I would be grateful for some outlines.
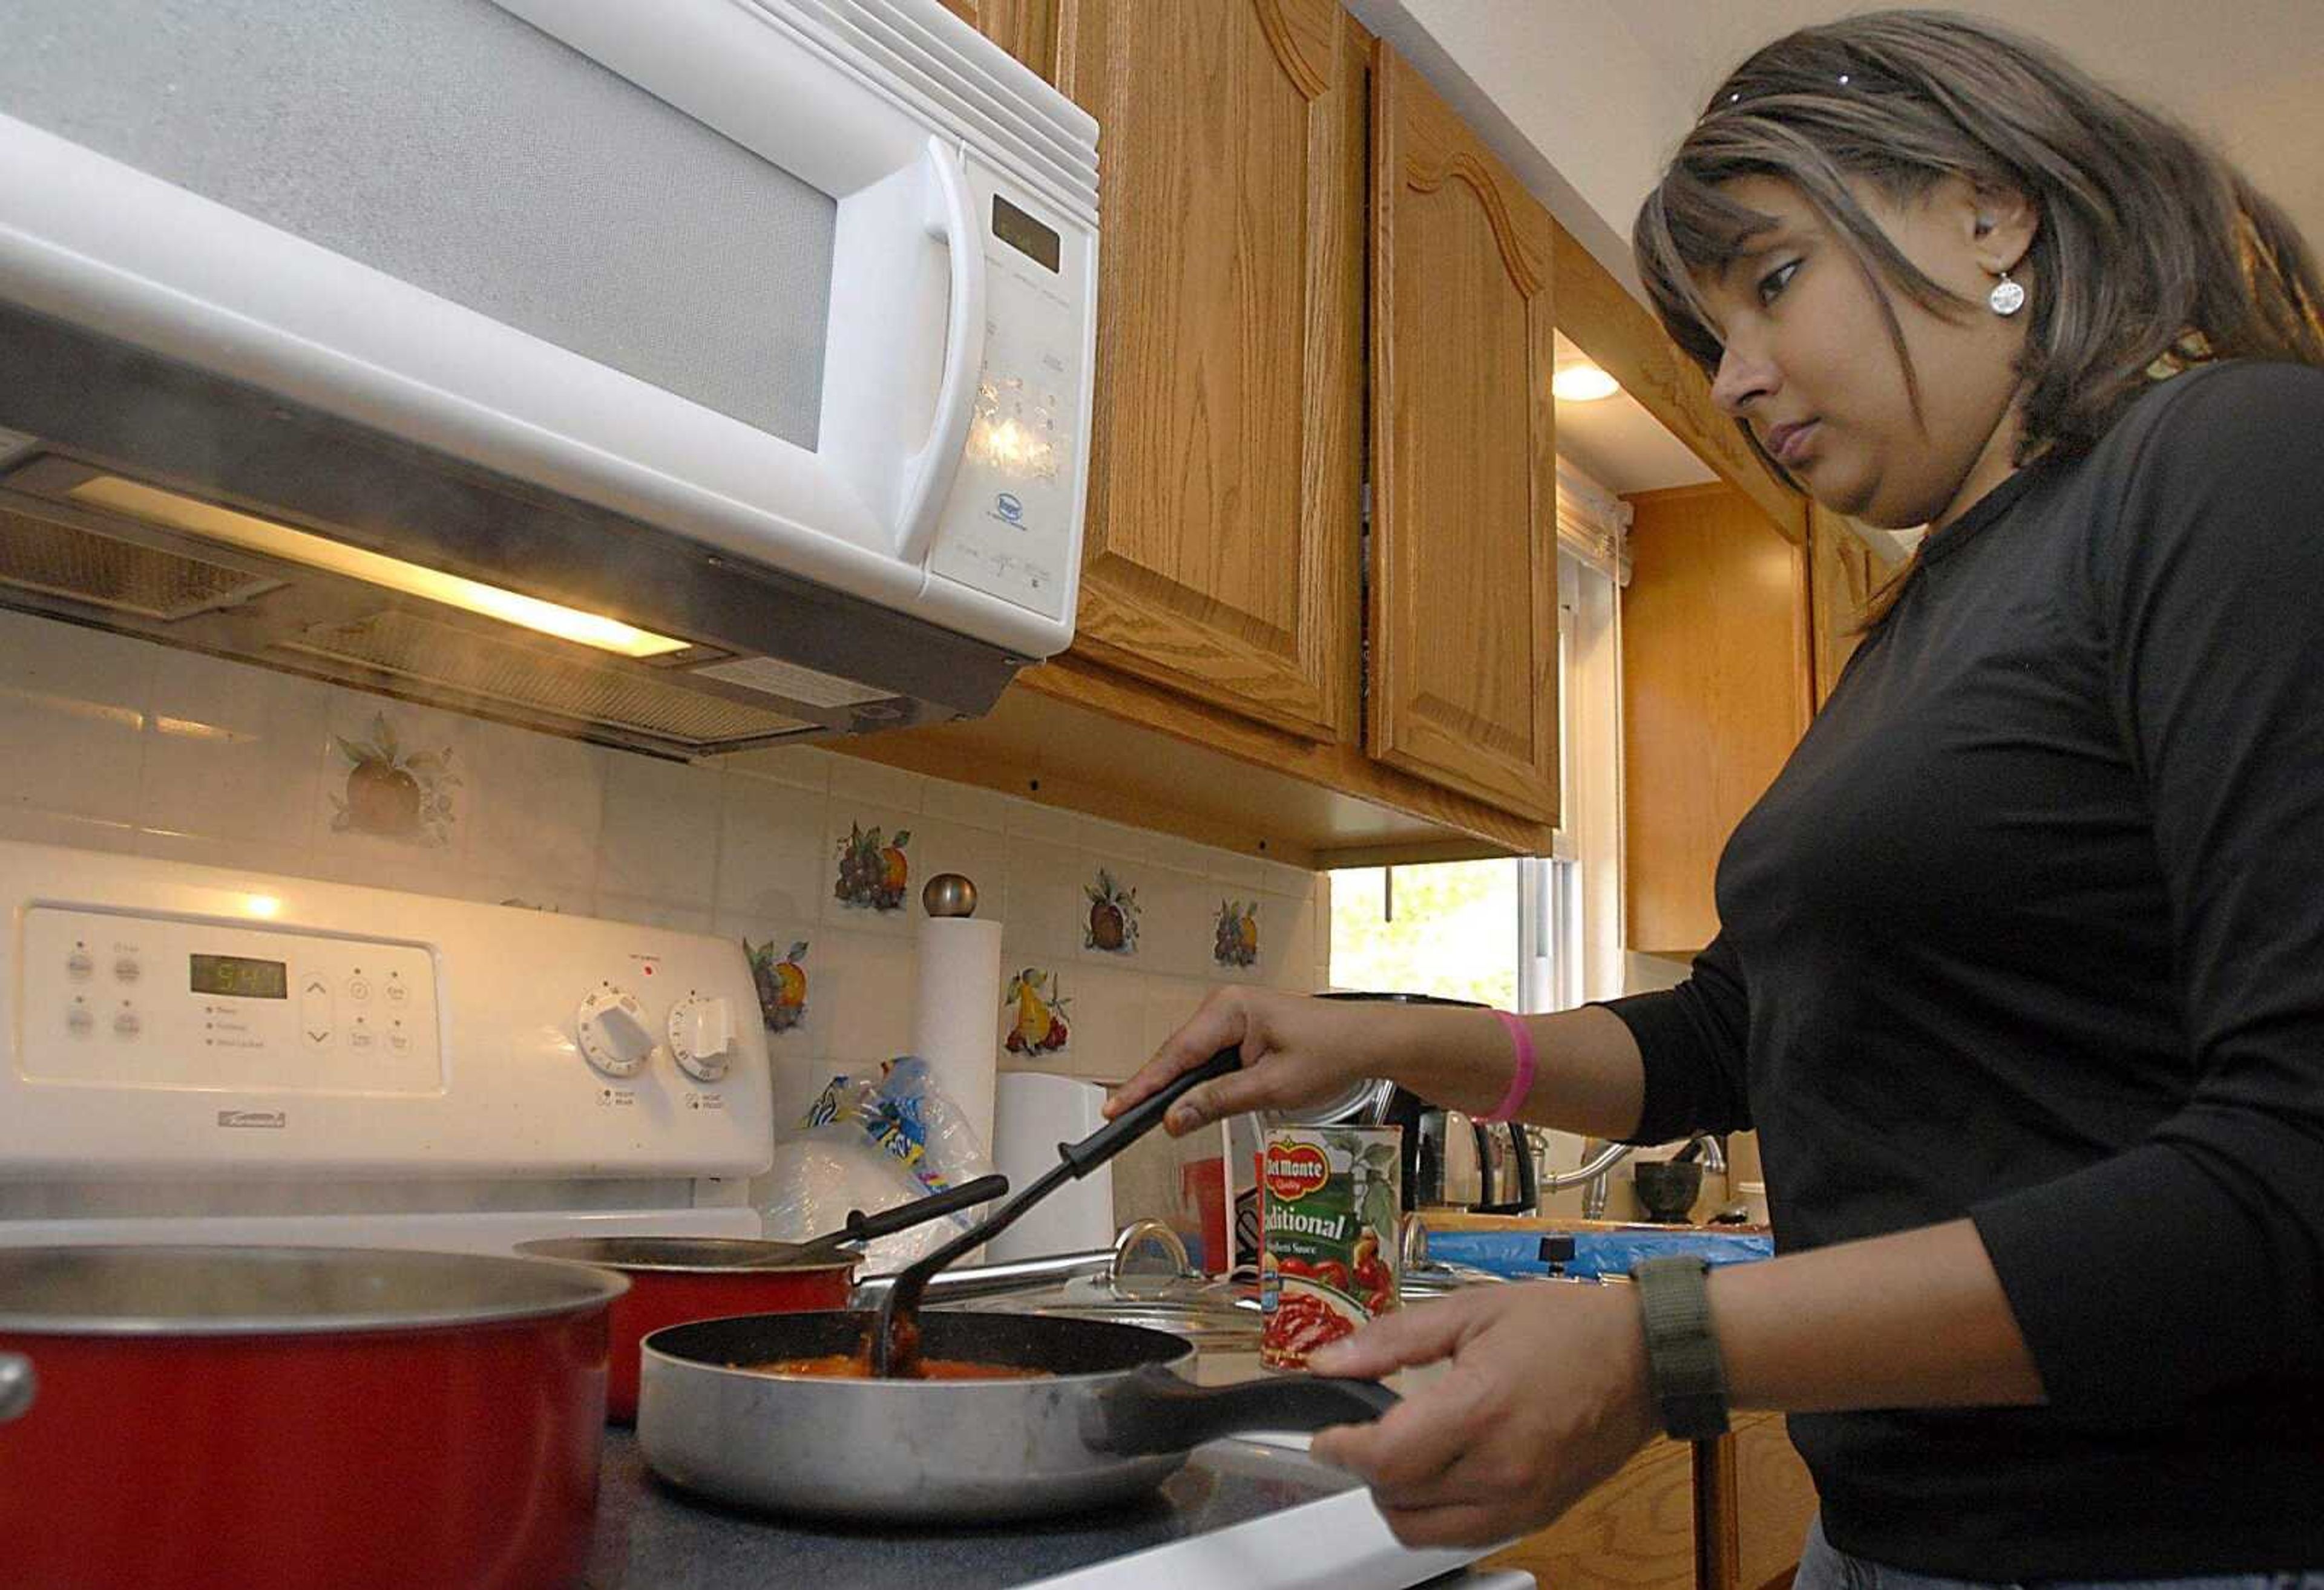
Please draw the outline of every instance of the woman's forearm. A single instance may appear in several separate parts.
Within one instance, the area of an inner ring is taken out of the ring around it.
[[[1754,1264],[1721,1266],[1709,1277],[1711,1312],[1733,1406],[1799,1412],[1861,1409],[2033,1405],[2044,1401],[2043,1383],[1974,1223],[1965,1219]]]
[[[1644,1068],[1637,1043],[1624,1022],[1602,1007],[1587,1006],[1575,1010],[1520,1017],[1533,1039],[1536,1059],[1536,1080],[1518,1116],[1527,1123],[1594,1137],[1624,1137],[1638,1124],[1644,1103]],[[1387,1073],[1435,1104],[1480,1115],[1496,1109],[1508,1092],[1517,1064],[1512,1037],[1492,1011],[1401,1006],[1380,1033],[1382,1053],[1395,1057]]]

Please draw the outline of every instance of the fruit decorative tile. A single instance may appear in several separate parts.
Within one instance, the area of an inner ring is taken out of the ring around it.
[[[808,941],[796,942],[780,960],[776,959],[774,939],[754,947],[746,936],[742,941],[750,962],[764,1026],[771,1034],[781,1034],[797,1028],[806,1018],[808,981],[803,964],[808,950]]]
[[[1028,967],[1013,975],[1009,983],[1002,1007],[1015,1006],[1016,1016],[1003,1043],[1009,1052],[1023,1054],[1050,1054],[1065,1049],[1071,1038],[1066,1018],[1070,1000],[1062,992],[1056,973]]]
[[[1123,886],[1107,869],[1099,868],[1093,883],[1084,887],[1090,905],[1083,947],[1102,952],[1127,956],[1138,953],[1140,910],[1135,888]]]
[[[337,734],[330,736],[337,750],[350,765],[345,775],[344,794],[331,794],[333,832],[361,833],[431,847],[447,847],[458,819],[452,794],[463,782],[452,766],[452,748],[406,748],[386,713],[374,713],[368,741],[355,741]]]
[[[838,843],[838,868],[834,897],[848,906],[888,913],[903,908],[910,871],[906,849],[911,837],[908,830],[899,829],[884,841],[879,825],[866,831],[858,823],[851,823],[851,835]]]
[[[1259,957],[1259,902],[1222,899],[1215,923],[1212,959],[1220,967],[1248,969],[1255,964]]]

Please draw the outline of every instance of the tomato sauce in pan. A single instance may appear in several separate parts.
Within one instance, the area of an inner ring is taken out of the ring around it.
[[[872,1379],[867,1354],[862,1352],[757,1362],[733,1365],[753,1373],[842,1379]],[[965,1381],[1051,1378],[1050,1372],[1013,1365],[936,1358],[919,1359],[915,1374],[908,1378]]]

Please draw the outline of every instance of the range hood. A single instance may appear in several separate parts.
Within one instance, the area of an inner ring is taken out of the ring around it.
[[[612,512],[549,494],[3,303],[0,309],[0,604],[598,743],[682,760],[798,740],[890,730],[986,712],[1026,658],[883,607],[669,537]]]

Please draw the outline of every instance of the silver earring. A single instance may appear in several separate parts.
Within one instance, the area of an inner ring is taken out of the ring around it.
[[[1992,289],[1988,297],[1989,307],[1996,315],[2005,317],[2015,315],[2023,307],[2027,297],[2024,288],[2012,280],[2005,269],[2000,274],[2000,280]]]

